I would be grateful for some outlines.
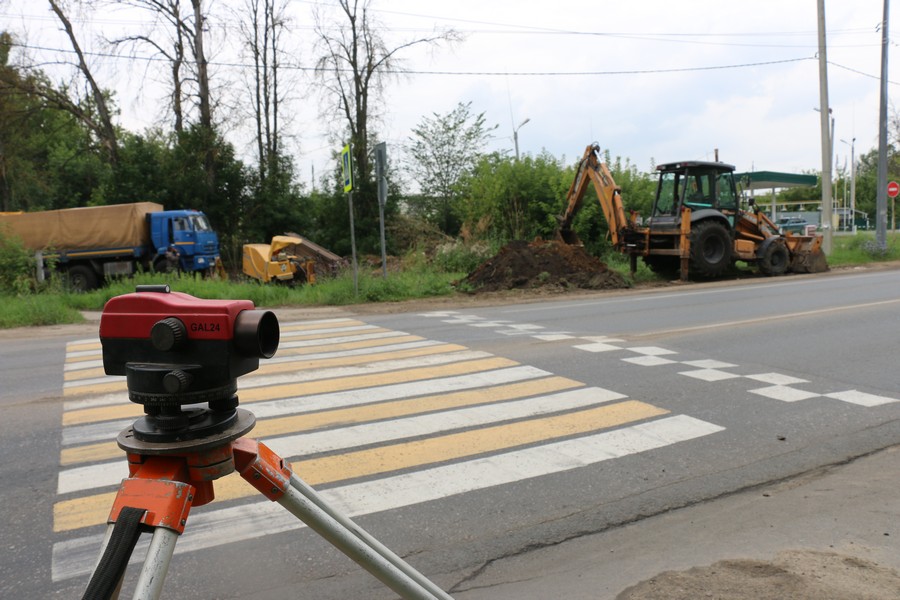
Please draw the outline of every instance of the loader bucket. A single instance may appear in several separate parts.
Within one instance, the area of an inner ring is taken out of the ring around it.
[[[577,235],[574,230],[570,229],[565,229],[559,228],[556,233],[557,240],[569,245],[583,245],[580,239]]]
[[[828,271],[829,269],[825,253],[821,249],[822,238],[819,236],[798,236],[790,235],[787,237],[789,249],[791,250],[791,258],[790,271],[797,273],[816,273]]]

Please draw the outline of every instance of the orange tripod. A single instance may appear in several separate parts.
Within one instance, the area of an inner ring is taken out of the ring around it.
[[[153,535],[135,590],[134,598],[153,599],[160,597],[178,537],[184,532],[190,508],[211,502],[214,496],[213,481],[235,471],[266,497],[278,503],[406,600],[452,600],[450,596],[347,518],[333,510],[311,487],[294,475],[285,461],[259,441],[241,437],[255,425],[255,417],[246,410],[236,408],[237,418],[234,425],[223,431],[204,438],[178,442],[143,442],[136,439],[132,427],[123,431],[116,441],[127,453],[130,477],[122,482],[112,509],[100,559],[85,593],[85,600],[118,598],[127,564],[142,530],[152,529]]]

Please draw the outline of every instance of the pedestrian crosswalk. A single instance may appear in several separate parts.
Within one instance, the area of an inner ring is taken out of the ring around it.
[[[595,387],[499,356],[372,325],[350,317],[283,324],[281,342],[277,355],[240,380],[239,403],[255,415],[258,423],[250,435],[261,439],[288,462],[300,478],[320,489],[330,504],[351,515],[364,515],[578,468],[719,432],[723,427],[684,415],[673,415],[664,409],[606,388]],[[91,572],[118,484],[128,474],[124,454],[115,444],[116,435],[142,413],[142,407],[129,402],[123,379],[103,375],[99,340],[83,340],[67,345],[60,467],[54,511],[53,580],[60,581]],[[216,503],[194,509],[176,552],[186,552],[302,527],[300,523],[233,474],[215,482]]]

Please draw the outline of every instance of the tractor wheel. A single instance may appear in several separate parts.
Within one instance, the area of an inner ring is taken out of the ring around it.
[[[657,275],[666,279],[675,279],[680,268],[680,258],[672,256],[650,255],[643,258],[644,262],[648,267],[652,271]]]
[[[161,256],[156,259],[153,264],[153,270],[157,273],[170,273],[177,270],[177,267],[175,267],[169,262],[165,256]]]
[[[67,269],[65,277],[66,285],[68,289],[74,292],[84,292],[89,291],[97,287],[98,282],[97,277],[93,270],[89,267],[82,265],[76,265]]]
[[[732,263],[732,242],[731,237],[726,227],[717,221],[705,220],[692,225],[690,255],[690,274],[704,278],[714,278],[722,275]]]
[[[787,270],[790,263],[790,254],[787,248],[784,244],[777,242],[772,242],[765,250],[762,257],[758,260],[758,266],[761,273],[768,276],[776,276],[784,274]]]

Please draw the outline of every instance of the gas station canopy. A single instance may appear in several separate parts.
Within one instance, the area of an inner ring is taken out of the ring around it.
[[[767,171],[754,171],[756,172],[734,173],[735,180],[746,190],[767,189],[773,189],[797,187],[813,187],[817,184],[818,178],[816,175],[808,175]]]

